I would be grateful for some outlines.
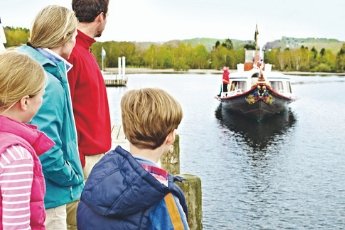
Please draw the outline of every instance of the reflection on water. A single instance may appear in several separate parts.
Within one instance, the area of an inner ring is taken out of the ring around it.
[[[226,127],[230,130],[242,136],[248,145],[255,150],[264,150],[277,136],[282,135],[291,127],[295,124],[296,120],[293,112],[289,110],[277,115],[273,116],[270,118],[261,122],[256,121],[248,118],[242,115],[223,108],[221,104],[220,104],[215,111],[215,115],[221,125]]]

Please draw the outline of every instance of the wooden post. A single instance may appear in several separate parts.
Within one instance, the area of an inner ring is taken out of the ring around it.
[[[191,230],[202,230],[203,226],[202,225],[202,198],[201,179],[197,176],[189,174],[181,174],[180,176],[184,178],[184,182],[176,182],[179,187],[183,190],[186,199],[188,210],[188,224]]]
[[[166,153],[162,155],[161,160],[160,158],[162,168],[163,168],[173,175],[180,174],[180,152],[179,139],[179,135],[176,135],[174,144],[174,148],[173,153]]]
[[[178,186],[183,190],[186,200],[188,208],[188,224],[191,230],[202,230],[202,198],[201,179],[195,175],[187,174],[180,174],[180,154],[179,135],[176,135],[174,145],[174,149],[173,153],[167,153],[162,156],[160,160],[162,168],[166,169],[170,173],[174,175],[178,175],[184,178],[183,182],[177,182]]]

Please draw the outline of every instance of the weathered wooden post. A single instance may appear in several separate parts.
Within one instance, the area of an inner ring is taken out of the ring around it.
[[[180,154],[179,137],[177,134],[174,144],[174,149],[173,153],[169,153],[165,154],[161,157],[161,166],[169,172],[174,175],[178,175],[184,178],[184,182],[176,182],[183,191],[187,202],[188,210],[188,223],[191,230],[202,230],[202,198],[201,179],[197,176],[189,174],[180,174]]]
[[[180,152],[179,139],[179,135],[176,135],[174,145],[174,149],[173,153],[169,153],[163,154],[163,155],[160,160],[161,162],[161,166],[170,173],[174,175],[180,174]]]
[[[184,178],[184,182],[176,182],[183,191],[186,198],[188,209],[188,223],[191,230],[202,230],[203,226],[202,225],[202,200],[201,179],[197,176],[189,174],[180,174],[180,176]]]

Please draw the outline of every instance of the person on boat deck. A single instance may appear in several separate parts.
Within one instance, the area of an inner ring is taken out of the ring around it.
[[[262,70],[264,66],[263,60],[264,59],[260,58],[259,54],[256,54],[254,58],[253,59],[253,68],[260,69]]]
[[[223,89],[222,91],[224,92],[228,92],[229,76],[230,75],[229,68],[224,66],[223,69],[223,76],[222,80],[223,84],[222,90]]]
[[[173,97],[163,90],[155,88],[145,88],[129,91],[122,97],[121,102],[122,121],[124,133],[130,144],[130,153],[119,146],[106,154],[94,167],[89,176],[78,207],[77,218],[78,229],[87,230],[100,229],[104,230],[121,229],[133,229],[180,230],[189,229],[187,221],[187,208],[184,195],[181,189],[173,182],[179,179],[173,176],[159,166],[158,161],[162,155],[172,151],[173,145],[175,140],[176,130],[182,119],[183,114],[181,106]]]

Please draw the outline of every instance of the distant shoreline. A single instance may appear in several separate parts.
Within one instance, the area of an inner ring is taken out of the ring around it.
[[[160,69],[140,68],[126,67],[125,72],[127,74],[222,74],[222,70],[208,69],[192,69],[185,71],[177,71],[173,69]],[[345,73],[339,73],[319,72],[307,72],[293,71],[289,72],[285,71],[282,71],[282,73],[288,75],[309,76],[345,76]],[[118,68],[106,68],[104,72],[109,73],[117,74],[118,72]],[[235,72],[238,70],[230,70],[230,72]]]
[[[207,69],[192,69],[185,71],[177,71],[173,69],[158,69],[142,68],[138,68],[126,67],[125,72],[127,74],[221,74],[222,72],[221,70]],[[116,74],[118,73],[118,68],[107,68],[106,67],[105,72],[108,72]]]
[[[339,73],[323,72],[305,72],[293,71],[289,72],[283,71],[282,73],[286,75],[291,75],[308,76],[345,76],[345,73]]]

